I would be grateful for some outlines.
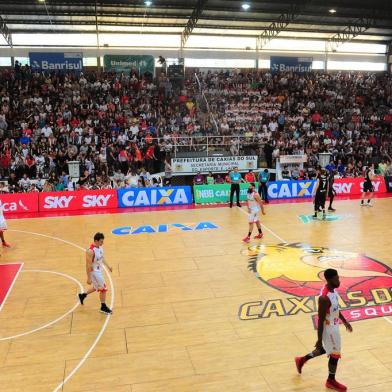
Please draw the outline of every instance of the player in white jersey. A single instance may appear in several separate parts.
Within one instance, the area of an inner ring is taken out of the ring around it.
[[[341,343],[339,327],[339,319],[345,326],[348,332],[352,332],[352,328],[350,324],[339,310],[338,294],[336,290],[340,285],[338,273],[335,269],[328,269],[323,272],[327,283],[322,289],[319,297],[318,316],[318,338],[313,352],[302,357],[296,357],[295,360],[298,373],[302,373],[302,368],[307,361],[318,356],[325,354],[329,355],[329,361],[328,365],[329,371],[329,375],[325,386],[330,389],[335,390],[339,392],[343,392],[347,390],[346,386],[336,381],[335,377],[338,361],[341,356]]]
[[[112,273],[112,267],[107,264],[104,259],[102,246],[104,241],[104,236],[101,232],[94,235],[94,241],[93,243],[86,252],[86,262],[87,284],[92,285],[92,287],[85,292],[79,294],[79,299],[82,306],[86,296],[98,290],[101,303],[100,313],[111,314],[112,310],[108,308],[105,302],[107,289],[103,274],[103,268],[104,264]]]
[[[0,238],[2,242],[2,246],[5,247],[10,247],[10,244],[5,241],[4,235],[4,231],[6,231],[8,227],[7,228],[7,223],[4,217],[3,210],[3,205],[1,205],[0,208]]]
[[[248,234],[244,239],[243,237],[243,242],[249,243],[255,222],[258,229],[259,234],[254,237],[256,239],[262,239],[263,235],[259,218],[260,210],[264,216],[265,212],[262,199],[255,189],[255,183],[250,183],[247,193],[247,197],[248,217],[249,227]]]

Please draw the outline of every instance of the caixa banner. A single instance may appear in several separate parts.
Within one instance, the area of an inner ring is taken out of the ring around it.
[[[118,205],[120,208],[137,207],[162,206],[173,205],[183,205],[192,204],[192,194],[190,186],[180,186],[178,187],[146,188],[134,188],[118,189]]]
[[[13,214],[37,212],[38,210],[38,193],[32,193],[26,193],[4,194],[0,194],[0,207],[7,216],[7,213]]]
[[[45,71],[76,72],[81,72],[83,69],[83,54],[80,52],[48,52],[50,53],[42,52],[29,52],[30,65],[33,71],[38,71],[40,72]]]
[[[275,56],[271,56],[270,61],[270,69],[272,73],[283,72],[293,72],[302,73],[311,72],[312,68],[313,58],[309,57],[289,57]]]
[[[316,182],[315,180],[304,180],[296,181],[282,181],[270,182],[268,185],[268,195],[270,199],[278,199],[301,198],[308,198],[312,197],[314,190]]]
[[[118,205],[117,194],[116,190],[92,190],[69,192],[44,192],[39,194],[39,211],[64,211],[87,210],[113,208],[117,208]]]
[[[334,182],[333,187],[337,194],[338,195],[360,195],[363,191],[363,185],[366,179],[362,178],[344,178],[342,179],[336,179]],[[386,193],[387,191],[385,181],[383,177],[379,176],[374,178],[372,182],[374,189],[375,193]]]

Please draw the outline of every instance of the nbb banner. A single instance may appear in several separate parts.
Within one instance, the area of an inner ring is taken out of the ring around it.
[[[83,54],[80,52],[29,52],[30,65],[33,71],[51,71],[72,72],[70,71],[81,72],[83,69]]]
[[[116,190],[85,190],[87,191],[64,192],[57,192],[39,193],[39,211],[62,211],[85,210],[89,210],[111,208],[117,208],[118,206],[117,194]]]
[[[282,299],[281,293],[276,299],[260,300],[245,303],[240,306],[238,317],[242,320],[262,319],[279,316],[293,316],[299,314],[308,314],[312,317],[315,327],[317,316],[317,298],[324,284],[323,273],[326,268],[333,268],[338,270],[340,277],[341,284],[338,290],[341,310],[348,321],[355,321],[392,315],[392,270],[386,265],[365,255],[296,243],[294,244],[266,245],[251,246],[243,253],[249,257],[249,267],[261,282],[288,295]]]
[[[0,194],[0,205],[5,213],[23,213],[38,212],[38,193],[16,193],[14,194]]]
[[[173,174],[178,175],[194,174],[200,171],[204,173],[212,172],[219,173],[226,173],[230,171],[235,167],[238,167],[239,171],[257,170],[257,156],[223,156],[219,157],[205,157],[183,158],[171,158],[171,165],[173,169]]]
[[[142,75],[147,72],[154,75],[155,67],[155,60],[153,56],[149,55],[104,55],[104,69],[106,72],[110,71],[119,73],[122,72],[126,72],[128,73],[134,70],[135,71]]]
[[[316,181],[312,180],[307,181],[282,181],[270,182],[268,185],[268,194],[270,199],[308,198],[312,197]],[[230,194],[230,184],[216,184],[214,185],[200,185],[194,186],[194,191],[195,203],[211,203],[228,202]],[[245,183],[241,183],[240,188],[240,200],[246,200],[246,195],[249,184]]]
[[[270,69],[272,73],[283,72],[291,72],[304,73],[312,71],[312,66],[313,58],[309,57],[289,57],[275,56],[271,56],[270,61]]]
[[[194,200],[196,204],[213,203],[225,203],[229,201],[231,184],[216,184],[212,185],[194,185]],[[245,183],[240,183],[240,201],[245,201],[249,184]]]
[[[122,208],[135,207],[163,206],[172,205],[183,205],[192,204],[192,194],[190,186],[182,186],[177,187],[147,188],[136,188],[118,189],[118,207]]]

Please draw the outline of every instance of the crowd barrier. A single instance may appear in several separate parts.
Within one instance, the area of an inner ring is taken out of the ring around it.
[[[193,203],[199,204],[214,203],[224,203],[229,201],[230,191],[230,184],[216,184],[212,185],[198,185],[193,188],[194,194],[192,198],[192,186],[180,186],[156,188],[133,188],[102,190],[83,190],[71,192],[58,192],[40,193],[36,192],[28,193],[0,194],[0,203],[5,213],[9,212],[15,214],[22,213],[88,210],[113,209],[120,208],[166,206],[171,205],[189,205]],[[316,180],[301,181],[276,181],[267,183],[269,199],[311,198],[314,191]],[[364,178],[335,179],[334,189],[338,195],[359,195],[362,191]],[[376,193],[392,192],[392,177],[376,177],[373,182]],[[248,184],[242,183],[240,187],[240,200],[245,201]]]

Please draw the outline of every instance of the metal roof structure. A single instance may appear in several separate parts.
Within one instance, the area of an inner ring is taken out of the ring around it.
[[[12,45],[12,34],[32,33],[106,33],[136,33],[143,28],[143,33],[182,34],[181,42],[185,45],[189,35],[216,35],[248,37],[258,37],[258,45],[261,49],[266,41],[275,38],[293,38],[327,40],[336,45],[347,41],[381,43],[385,44],[392,42],[392,0],[255,0],[251,1],[217,0],[151,0],[151,5],[147,6],[144,0],[44,0],[0,0],[0,31],[8,43]],[[251,5],[247,11],[242,8],[243,2]]]

